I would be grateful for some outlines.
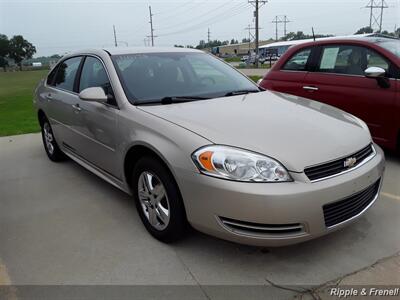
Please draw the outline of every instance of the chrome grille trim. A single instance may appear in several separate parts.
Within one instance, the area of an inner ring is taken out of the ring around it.
[[[373,144],[369,144],[369,145],[358,151],[350,155],[337,159],[321,164],[316,165],[307,167],[304,170],[304,172],[310,181],[314,183],[320,181],[335,177],[349,172],[354,170],[362,166],[375,157],[376,151]],[[348,158],[355,156],[357,157],[357,163],[352,167],[348,168],[344,167],[344,161]],[[322,174],[327,174],[326,176],[322,176]]]
[[[303,225],[299,223],[291,224],[263,224],[241,221],[223,217],[218,217],[220,224],[226,229],[236,234],[243,235],[269,237],[290,236],[301,235],[305,234],[305,230]]]

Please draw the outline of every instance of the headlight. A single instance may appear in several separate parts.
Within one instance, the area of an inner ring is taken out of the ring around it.
[[[258,154],[248,151],[232,147],[215,145],[217,146],[207,146],[199,149],[192,154],[192,158],[196,165],[203,174],[237,181],[250,182],[283,182],[292,181],[292,180],[287,170],[277,161],[269,157]]]

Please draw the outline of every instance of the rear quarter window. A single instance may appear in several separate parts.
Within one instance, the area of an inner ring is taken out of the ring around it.
[[[58,66],[59,65],[55,66],[53,70],[50,73],[47,78],[46,83],[47,85],[52,86],[53,86],[54,79],[57,71]]]

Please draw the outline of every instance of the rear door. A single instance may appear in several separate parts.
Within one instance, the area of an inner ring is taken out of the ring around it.
[[[54,77],[51,81],[47,83],[47,92],[45,96],[47,100],[47,113],[51,123],[53,131],[60,146],[62,146],[73,149],[75,145],[75,133],[73,128],[78,120],[75,112],[74,107],[79,98],[76,89],[76,76],[82,60],[82,56],[77,56],[65,60],[57,66],[57,70]]]
[[[391,78],[391,62],[373,50],[363,46],[342,44],[334,44],[319,47],[319,57],[315,71],[306,74],[302,87],[307,93],[306,97],[329,104],[344,110],[364,120],[368,125],[372,135],[377,142],[386,145],[393,139],[394,130],[393,125],[395,116],[394,109],[394,105],[396,90],[396,84],[395,79],[390,78],[390,88],[384,88],[379,85],[376,79],[368,78],[364,77],[364,71],[369,67],[374,66],[383,68],[387,72],[387,76]]]
[[[312,53],[313,47],[309,47],[301,49],[292,55],[283,66],[280,70],[271,70],[263,81],[262,86],[267,89],[282,92],[299,96],[306,96],[307,92],[303,88],[303,82],[308,71],[309,66],[312,60]]]
[[[109,97],[109,101],[105,104],[91,101],[84,101],[78,98],[75,104],[79,109],[77,113],[79,120],[75,125],[74,130],[79,133],[79,140],[76,147],[80,156],[102,170],[118,178],[122,175],[118,171],[116,147],[118,135],[117,130],[117,116],[119,111],[107,72],[103,63],[99,58],[92,56],[87,56],[84,61],[79,79],[79,92],[90,87],[101,87]]]

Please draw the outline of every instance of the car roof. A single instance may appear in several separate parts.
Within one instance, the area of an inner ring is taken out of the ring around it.
[[[120,55],[133,54],[152,53],[181,52],[179,53],[186,52],[192,52],[197,53],[202,52],[202,51],[195,49],[188,48],[172,47],[112,47],[108,48],[104,48],[103,50],[107,52],[111,55]]]
[[[372,33],[370,34],[363,34],[343,36],[337,36],[320,38],[312,39],[295,40],[278,42],[273,43],[259,47],[261,48],[259,49],[266,48],[282,46],[291,46],[315,42],[322,42],[329,41],[327,42],[346,41],[361,41],[374,43],[385,40],[395,39],[397,38],[376,33]]]
[[[195,49],[188,48],[170,47],[110,47],[108,48],[97,48],[85,49],[71,52],[67,53],[64,57],[70,57],[74,56],[92,54],[97,55],[101,55],[105,53],[105,52],[112,56],[115,55],[139,54],[150,53],[172,53],[170,52],[179,53],[204,53],[203,51]]]

